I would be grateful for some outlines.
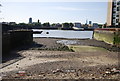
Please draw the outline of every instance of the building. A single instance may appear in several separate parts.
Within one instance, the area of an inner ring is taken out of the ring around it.
[[[29,24],[32,24],[32,18],[30,16],[29,20]]]
[[[93,28],[98,28],[98,26],[99,28],[98,23],[93,23]]]
[[[88,26],[91,27],[92,25],[92,21],[89,21],[89,22]]]
[[[90,26],[92,23],[92,21],[89,21]]]
[[[2,22],[2,24],[7,24],[8,25],[10,23],[6,22]]]
[[[120,4],[120,0],[109,0],[108,4],[108,8],[107,19],[107,26],[120,26],[120,8],[119,10]]]
[[[9,22],[9,25],[16,25],[16,22]]]
[[[81,27],[81,23],[74,23],[74,27],[82,28]]]

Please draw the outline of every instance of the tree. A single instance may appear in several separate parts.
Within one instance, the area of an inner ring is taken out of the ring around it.
[[[34,23],[35,26],[37,26],[41,27],[41,23],[40,22],[38,23]]]
[[[18,25],[24,26],[28,25],[25,23],[19,23]]]
[[[102,28],[103,24],[98,24],[98,27],[101,28]]]
[[[63,26],[63,28],[70,28],[69,22],[68,24],[67,22],[62,24]]]
[[[48,22],[44,23],[43,22],[43,27],[50,27],[50,23]]]
[[[55,27],[56,27],[56,24],[54,23],[50,26]]]
[[[106,22],[103,26],[103,28],[106,28],[107,27],[107,23]]]
[[[70,28],[71,28],[75,25],[73,23],[69,23]]]

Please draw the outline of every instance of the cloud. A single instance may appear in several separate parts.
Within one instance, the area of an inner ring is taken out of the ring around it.
[[[78,8],[69,7],[65,7],[59,6],[61,7],[55,7],[55,9],[59,10],[72,11],[83,11],[87,9],[80,8],[82,9]]]

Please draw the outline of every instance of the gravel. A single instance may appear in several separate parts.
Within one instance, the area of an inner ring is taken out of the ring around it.
[[[118,56],[119,52],[118,51],[116,52],[111,51],[105,52],[83,52],[77,53],[79,52],[64,51],[40,50],[36,49],[38,48],[45,47],[49,48],[53,47],[56,48],[59,46],[61,46],[61,44],[56,43],[56,41],[60,41],[64,42],[68,44],[79,45],[89,45],[104,47],[105,45],[110,48],[112,46],[110,45],[100,41],[92,40],[94,39],[88,40],[90,39],[84,40],[69,40],[63,39],[45,38],[34,38],[35,44],[37,44],[38,45],[33,45],[33,47],[25,50],[16,51],[16,53],[20,55],[20,56],[25,58],[18,60],[18,61],[3,68],[3,75],[4,73],[3,79],[94,79],[118,79],[119,73],[106,75],[106,73],[108,69],[112,69],[115,68],[118,70],[120,69],[118,65]],[[26,73],[25,74],[24,76],[20,76],[16,73],[20,72],[18,71]],[[4,63],[9,64],[9,60]],[[11,60],[15,60],[17,59],[13,59]]]

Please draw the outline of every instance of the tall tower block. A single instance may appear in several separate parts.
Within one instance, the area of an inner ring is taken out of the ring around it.
[[[108,0],[108,7],[107,20],[107,26],[120,26],[120,0]]]

